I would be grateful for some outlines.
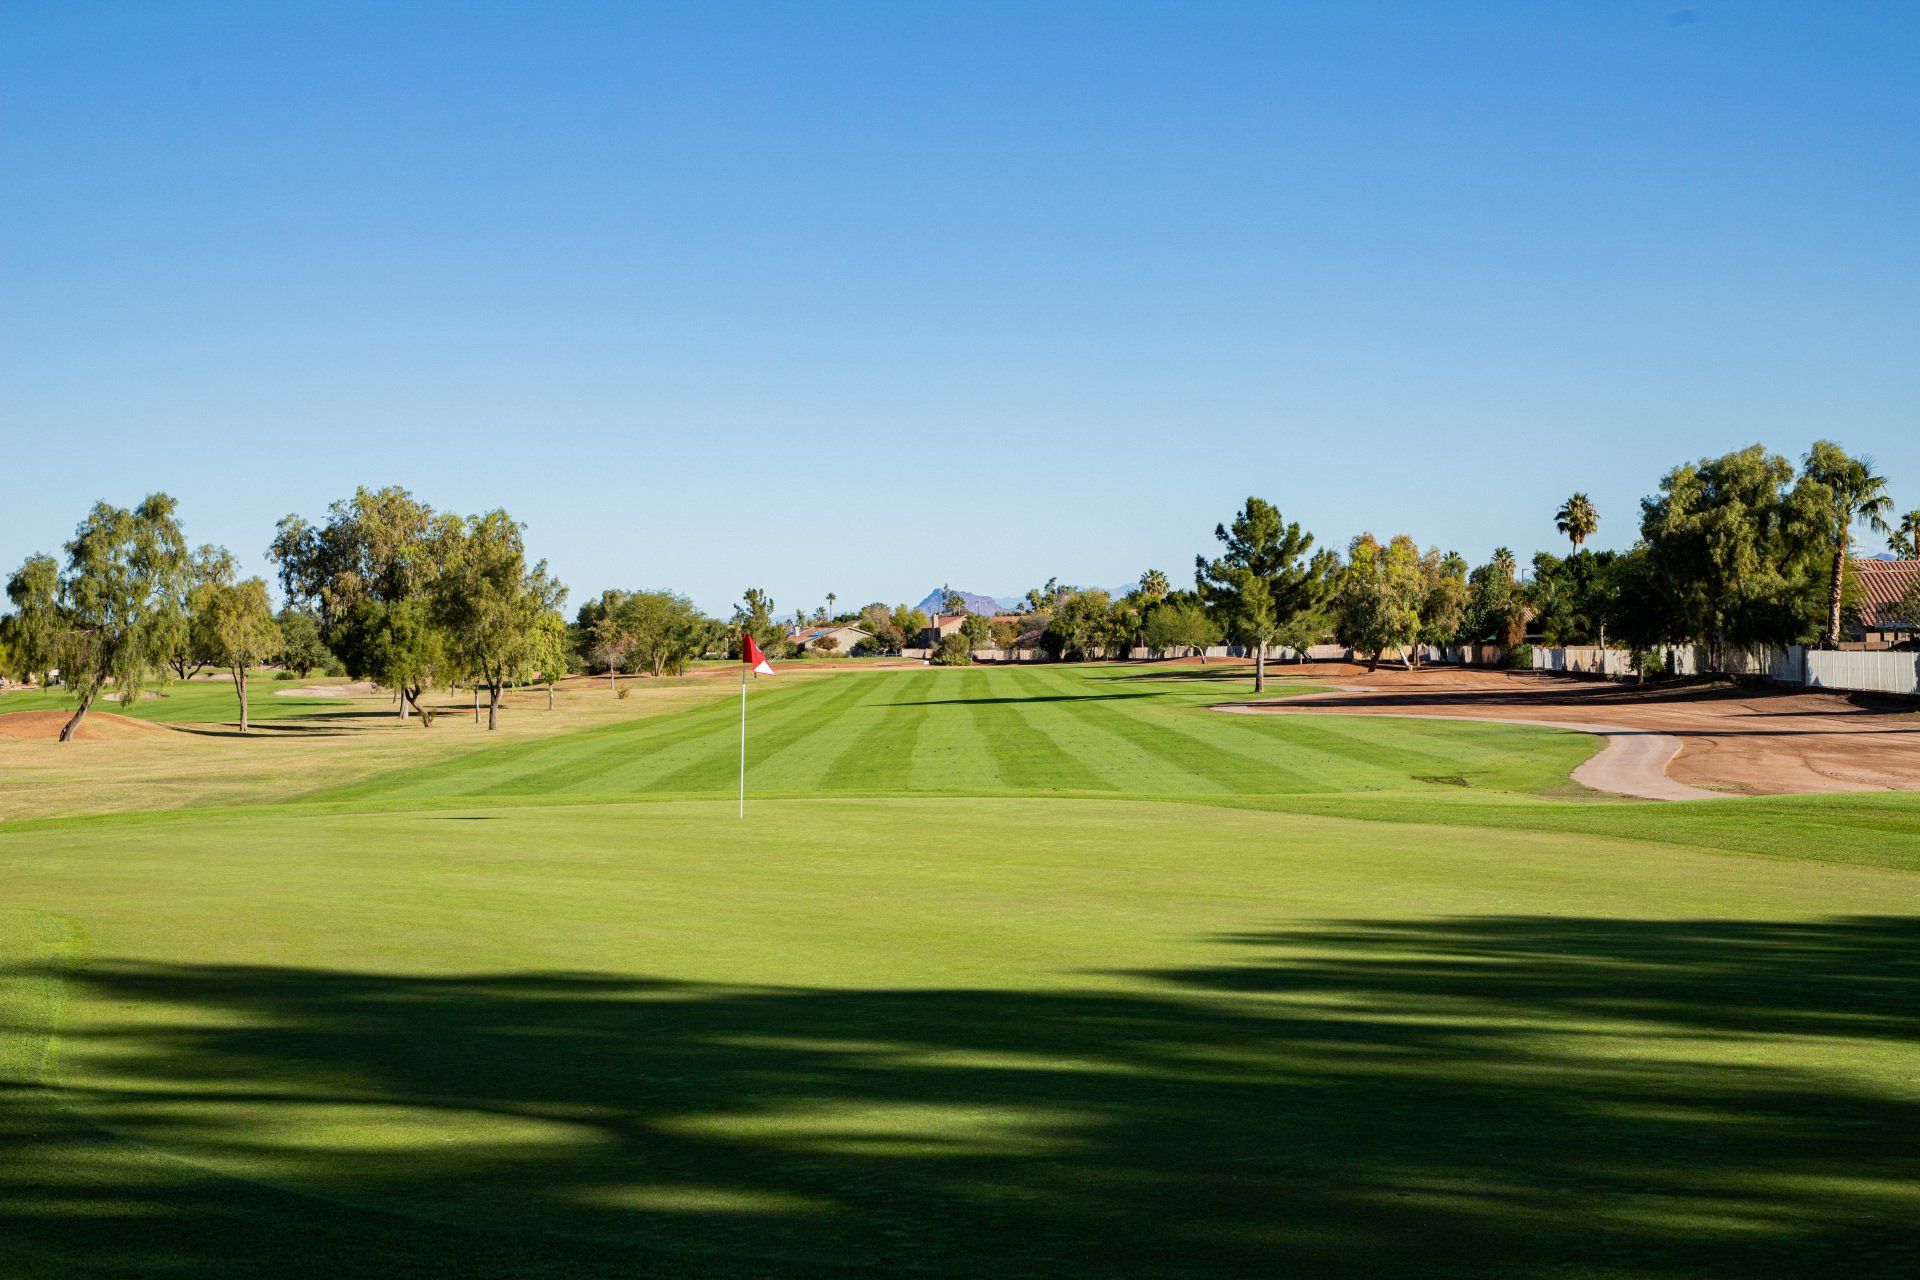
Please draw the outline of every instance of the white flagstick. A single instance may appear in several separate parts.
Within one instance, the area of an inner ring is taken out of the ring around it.
[[[743,662],[741,668],[742,673],[741,684],[741,727],[740,750],[739,820],[744,820],[745,783],[746,779],[746,724],[747,702],[747,664]]]

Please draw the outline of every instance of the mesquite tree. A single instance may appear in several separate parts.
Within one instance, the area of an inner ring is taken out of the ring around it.
[[[244,734],[249,731],[249,670],[277,654],[283,644],[281,629],[274,619],[265,581],[257,577],[237,583],[210,582],[202,585],[194,594],[195,619],[205,621],[207,650],[213,661],[230,669],[239,705],[239,730]]]
[[[508,684],[531,678],[539,669],[547,618],[557,610],[567,593],[548,573],[545,561],[528,568],[521,529],[502,509],[468,519],[446,533],[441,573],[435,585],[433,613],[457,666],[488,692],[487,725],[496,730],[502,693]]]
[[[51,557],[33,557],[8,583],[21,617],[33,620],[26,629],[44,648],[44,662],[59,669],[76,700],[76,709],[58,737],[70,742],[105,685],[112,683],[124,707],[136,701],[148,680],[162,671],[170,647],[184,626],[182,602],[189,573],[189,555],[169,496],[159,492],[132,509],[97,503],[66,547],[65,570],[51,575],[45,571]]]
[[[396,691],[402,720],[410,707],[419,712],[423,726],[431,727],[431,713],[419,700],[434,679],[446,679],[446,638],[438,632],[431,600],[450,538],[462,527],[458,517],[440,515],[400,487],[371,491],[360,487],[352,498],[333,502],[324,523],[315,526],[296,514],[282,519],[269,550],[289,604],[311,609],[318,619],[323,640],[354,678],[370,678]]]

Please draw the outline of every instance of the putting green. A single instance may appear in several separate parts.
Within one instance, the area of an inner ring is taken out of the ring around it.
[[[744,824],[732,817],[733,704],[479,751],[280,805],[12,824],[0,833],[0,1274],[15,1275],[635,1276],[1912,1275],[1920,1188],[1920,890],[1912,809],[1898,796],[1666,806],[1548,800],[1592,743],[1579,735],[1463,724],[1215,716],[1217,685],[1096,669],[850,675],[754,690],[754,803]]]

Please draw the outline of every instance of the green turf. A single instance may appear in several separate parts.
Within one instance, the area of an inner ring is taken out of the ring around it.
[[[1596,749],[1592,735],[1444,721],[1236,716],[1206,708],[1247,694],[1244,676],[1228,680],[1205,672],[1173,678],[1149,668],[1093,668],[919,670],[842,675],[802,682],[756,681],[750,692],[749,788],[764,797],[913,792],[986,795],[1251,796],[1409,791],[1456,797],[1463,791],[1565,792],[1568,772]],[[738,783],[739,704],[730,698],[676,716],[626,722],[563,737],[516,743],[324,792],[310,798],[386,802],[472,797],[616,797],[731,793]]]
[[[1899,796],[1661,805],[1562,799],[1587,737],[1474,724],[1236,718],[1203,709],[1226,685],[1120,668],[862,674],[755,686],[750,818],[732,818],[736,704],[496,748],[274,805],[12,824],[0,833],[0,1276],[517,1276],[1911,1276],[1920,1264],[1920,881],[1913,809]]]
[[[209,678],[203,676],[188,682],[175,681],[148,690],[128,708],[107,697],[94,702],[93,710],[150,721],[183,724],[209,724],[238,722],[238,697],[229,677]],[[293,682],[276,681],[263,674],[249,680],[249,717],[253,722],[363,714],[365,709],[346,707],[338,697],[290,696],[288,691],[339,682],[319,677]],[[43,689],[19,689],[0,695],[0,714],[51,709],[71,714],[76,705],[70,691],[63,688]]]

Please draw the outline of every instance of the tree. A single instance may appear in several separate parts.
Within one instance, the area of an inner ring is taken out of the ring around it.
[[[242,734],[249,732],[249,701],[248,676],[250,668],[268,659],[280,650],[284,638],[274,618],[264,579],[256,577],[237,583],[210,581],[199,586],[193,599],[196,619],[204,619],[206,638],[214,663],[230,667],[240,710],[239,727]]]
[[[318,620],[310,613],[300,609],[286,608],[277,615],[276,620],[281,632],[281,647],[277,657],[281,665],[296,672],[303,679],[314,669],[323,669],[333,660],[320,634]]]
[[[968,612],[965,597],[960,593],[948,588],[943,588],[941,610],[943,614],[950,615]]]
[[[237,560],[226,548],[204,543],[192,555],[189,579],[178,618],[183,622],[169,638],[167,664],[181,681],[189,680],[207,666],[218,663],[210,621],[194,603],[202,587],[211,585],[230,586],[235,582],[238,570]]]
[[[1837,647],[1841,638],[1843,601],[1852,531],[1857,523],[1882,534],[1888,531],[1887,517],[1893,512],[1893,503],[1886,491],[1886,478],[1874,473],[1872,458],[1848,456],[1835,442],[1815,441],[1805,460],[1802,479],[1825,494],[1821,533],[1831,546],[1832,565],[1828,589],[1828,607],[1825,640],[1828,647]]]
[[[625,594],[614,614],[630,644],[629,653],[655,677],[683,672],[686,664],[704,648],[712,625],[687,597],[668,591],[640,591]]]
[[[1791,463],[1756,446],[1673,469],[1662,479],[1658,495],[1644,499],[1641,532],[1647,555],[1627,569],[1621,583],[1633,587],[1627,610],[1636,645],[1694,639],[1709,645],[1795,642],[1819,632],[1827,547],[1821,533],[1831,516],[1831,495],[1809,477],[1795,485]]]
[[[958,633],[964,638],[970,648],[984,647],[991,640],[992,628],[990,619],[982,615],[968,613],[962,622]]]
[[[1461,613],[1458,637],[1463,644],[1502,643],[1512,629],[1512,620],[1520,609],[1522,598],[1516,574],[1516,561],[1510,549],[1498,546],[1487,563],[1477,567],[1468,575],[1466,600]]]
[[[355,678],[370,678],[397,691],[402,720],[410,707],[419,712],[423,726],[431,726],[431,713],[418,700],[436,676],[444,678],[449,654],[443,637],[433,634],[434,612],[428,605],[447,548],[463,526],[457,516],[439,515],[404,489],[393,486],[374,491],[359,487],[352,498],[333,502],[325,522],[317,527],[296,514],[281,520],[269,549],[289,605],[311,609],[319,621],[323,641]]]
[[[608,674],[610,691],[618,693],[618,672],[626,662],[633,640],[626,632],[620,619],[614,615],[605,615],[593,622],[589,628],[589,661],[604,668]]]
[[[1020,637],[1020,625],[1010,618],[994,618],[989,623],[989,637],[993,647],[1005,654],[1017,647]]]
[[[31,680],[45,688],[59,665],[58,642],[64,626],[59,604],[60,582],[59,562],[48,554],[31,555],[9,579],[6,590],[15,611],[0,620],[0,636],[6,641],[8,665],[6,670],[22,680]]]
[[[1174,650],[1191,649],[1198,650],[1204,664],[1206,648],[1218,642],[1221,635],[1220,627],[1197,598],[1189,597],[1166,599],[1152,606],[1144,616],[1141,639],[1148,648],[1163,656]]]
[[[860,642],[858,648],[866,652],[897,653],[903,646],[904,642],[899,628],[895,623],[893,611],[881,602],[874,602],[861,609],[856,619],[857,624],[869,633],[872,639]]]
[[[900,638],[900,647],[917,647],[924,633],[930,624],[927,616],[918,609],[902,604],[893,609],[891,617],[892,624]]]
[[[442,630],[454,663],[479,687],[488,690],[487,728],[497,730],[500,701],[506,686],[532,677],[537,672],[547,615],[557,613],[567,590],[551,577],[544,561],[528,568],[521,528],[503,509],[468,518],[449,532],[433,594],[433,617]]]
[[[1598,518],[1597,510],[1584,492],[1575,492],[1560,508],[1556,515],[1556,529],[1569,538],[1575,551],[1579,551],[1588,537],[1597,530]]]
[[[1369,534],[1361,534],[1350,545],[1348,563],[1340,579],[1334,606],[1336,632],[1342,643],[1368,656],[1369,670],[1376,670],[1381,654],[1391,648],[1404,649],[1420,635],[1422,594],[1421,559],[1412,539],[1400,534],[1383,547]]]
[[[759,588],[749,588],[744,592],[742,601],[735,606],[732,622],[731,655],[738,657],[741,636],[743,632],[751,633],[763,651],[776,653],[785,638],[784,628],[774,621],[774,602],[770,594]]]
[[[1143,607],[1149,607],[1162,601],[1169,595],[1170,585],[1165,573],[1157,569],[1149,569],[1141,574],[1135,593]]]
[[[1074,590],[1056,602],[1041,641],[1042,645],[1056,657],[1067,659],[1086,659],[1098,652],[1108,652],[1114,642],[1113,602],[1107,592],[1097,589]]]
[[[1030,589],[1025,594],[1026,611],[1033,613],[1045,613],[1050,611],[1054,605],[1074,589],[1061,583],[1057,577],[1050,578],[1044,586]]]
[[[836,616],[833,612],[833,608],[838,598],[836,593],[829,591],[826,595],[826,610],[829,620]]]
[[[554,710],[554,692],[558,681],[568,673],[573,645],[572,632],[558,612],[548,612],[540,616],[530,656],[535,670],[547,689],[547,711]]]
[[[1416,638],[1422,644],[1442,646],[1452,643],[1464,618],[1469,597],[1468,571],[1466,561],[1457,553],[1441,554],[1437,548],[1430,548],[1419,564],[1418,608],[1419,624]]]
[[[124,707],[134,704],[148,679],[162,672],[170,647],[183,624],[182,603],[190,571],[188,551],[175,514],[176,502],[164,493],[154,493],[132,510],[97,503],[66,547],[66,570],[48,579],[44,557],[31,558],[8,584],[22,615],[33,620],[20,631],[48,643],[47,661],[58,668],[76,698],[76,710],[59,734],[60,741],[71,741],[103,687],[112,682]]]
[[[1902,516],[1890,539],[1890,548],[1902,559],[1920,559],[1920,510],[1912,510]]]
[[[1223,621],[1225,630],[1255,651],[1254,692],[1265,691],[1265,650],[1285,628],[1323,609],[1332,592],[1339,559],[1329,551],[1311,553],[1314,539],[1296,523],[1287,523],[1273,505],[1251,496],[1230,526],[1216,526],[1215,536],[1224,546],[1224,554],[1212,561],[1196,556],[1197,588],[1202,599]]]

